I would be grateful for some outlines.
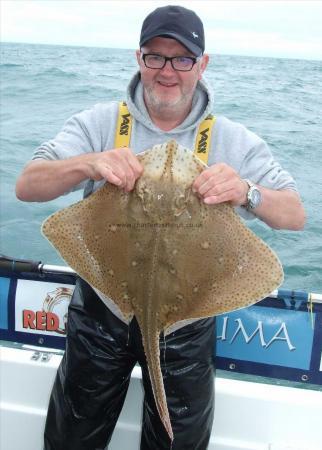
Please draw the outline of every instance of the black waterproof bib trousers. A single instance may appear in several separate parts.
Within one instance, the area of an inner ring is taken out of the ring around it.
[[[128,326],[118,319],[103,303],[89,285],[82,280],[78,279],[68,314],[66,350],[55,380],[50,400],[45,430],[45,450],[104,450],[109,443],[126,395],[133,367],[138,362],[142,369],[144,392],[141,444],[141,450],[207,450],[213,421],[214,405],[214,362],[215,318],[203,319],[186,326],[160,340],[161,365],[170,416],[174,434],[174,440],[172,446],[156,410],[139,328],[135,317]]]

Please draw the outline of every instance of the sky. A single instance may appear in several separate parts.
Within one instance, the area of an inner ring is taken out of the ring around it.
[[[213,54],[227,54],[322,60],[322,1],[316,0],[299,1],[269,0],[217,0],[200,1],[119,0],[0,0],[1,31],[0,36],[2,42],[17,42],[136,49],[138,45],[141,24],[147,14],[157,7],[169,4],[178,4],[194,10],[203,21],[206,35],[206,52]]]

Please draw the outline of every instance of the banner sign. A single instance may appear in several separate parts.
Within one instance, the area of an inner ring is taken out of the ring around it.
[[[322,385],[322,304],[314,303],[312,312],[308,311],[308,293],[280,290],[277,298],[269,297],[253,306],[218,316],[216,322],[215,351],[217,368],[228,371],[296,381]],[[72,296],[75,280],[74,275],[34,274],[26,274],[17,276],[0,276],[0,339],[5,340],[64,350],[68,310],[68,306]]]
[[[66,334],[67,310],[73,291],[73,286],[69,285],[62,285],[55,283],[50,283],[27,280],[18,280],[16,290],[15,313],[15,330],[18,332],[28,332],[32,334],[41,334],[48,332],[53,336],[61,336]]]
[[[314,304],[312,313],[307,310],[308,303],[304,301],[296,302],[292,305],[288,305],[288,299],[280,297],[265,299],[253,306],[226,314],[217,317],[216,346],[216,364],[217,368],[230,371],[291,380],[322,385],[322,304]]]
[[[37,345],[45,347],[64,349],[65,343],[66,328],[69,303],[71,299],[74,288],[75,281],[74,276],[48,275],[26,275],[26,277],[0,277],[0,339],[7,340],[27,344]]]
[[[217,356],[228,358],[252,361],[252,362],[269,364],[309,370],[311,361],[314,332],[312,328],[310,316],[307,312],[278,309],[274,308],[254,306],[218,317],[217,324],[217,345]],[[315,320],[315,313],[312,318]]]

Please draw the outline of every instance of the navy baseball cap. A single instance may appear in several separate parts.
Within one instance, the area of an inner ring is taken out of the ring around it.
[[[145,19],[142,25],[140,40],[140,47],[142,47],[146,42],[155,37],[159,36],[172,38],[178,41],[196,56],[202,55],[205,49],[205,44],[203,23],[196,13],[181,6],[168,5],[168,6],[160,7],[151,12]]]

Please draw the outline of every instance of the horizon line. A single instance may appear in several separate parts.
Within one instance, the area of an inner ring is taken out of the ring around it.
[[[101,46],[95,45],[73,44],[44,43],[34,42],[9,41],[3,41],[3,39],[0,43],[0,48],[2,44],[9,44],[32,45],[66,47],[89,48],[97,49],[118,50],[131,50],[135,51],[137,48],[113,47]],[[321,59],[315,58],[310,58],[290,56],[275,56],[269,55],[247,54],[225,53],[213,53],[209,52],[204,52],[212,56],[224,56],[247,57],[275,59],[300,60],[316,62],[322,62],[322,56]]]

